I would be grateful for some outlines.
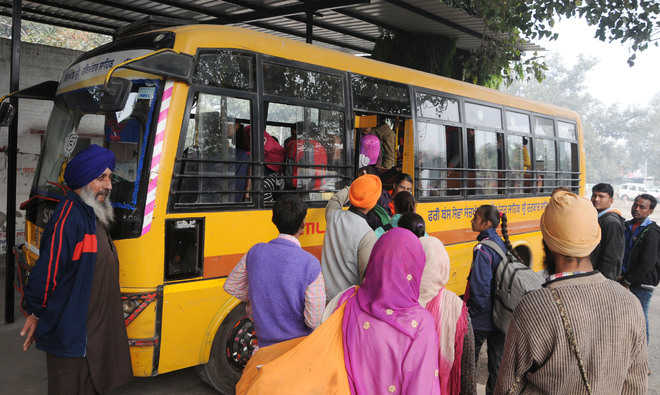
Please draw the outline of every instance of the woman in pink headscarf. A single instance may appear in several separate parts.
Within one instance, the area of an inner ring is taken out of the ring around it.
[[[425,306],[435,319],[439,346],[438,359],[440,383],[442,394],[456,395],[461,394],[476,394],[474,347],[474,338],[465,303],[455,294],[444,287],[449,280],[450,268],[450,262],[448,254],[443,244],[437,237],[425,236],[420,238],[426,257],[426,264],[421,281],[419,301],[421,306]]]
[[[418,238],[411,231],[401,228],[394,228],[381,237],[374,247],[367,267],[363,284],[356,290],[350,289],[343,294],[341,299],[347,300],[344,311],[342,326],[345,364],[352,394],[392,393],[397,394],[440,394],[437,351],[438,345],[433,317],[418,302],[420,286],[425,260],[424,252]]]
[[[394,228],[381,237],[373,247],[363,283],[359,288],[353,287],[336,296],[336,309],[324,323],[308,336],[261,348],[251,358],[236,389],[237,394],[257,395],[265,393],[277,395],[292,394],[346,394],[359,395],[382,394],[437,395],[441,394],[438,366],[438,341],[433,316],[418,303],[421,282],[425,264],[425,255],[420,241],[411,231],[401,228]]]

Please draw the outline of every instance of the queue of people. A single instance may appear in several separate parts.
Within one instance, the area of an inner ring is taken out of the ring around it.
[[[488,349],[488,394],[540,393],[553,394],[645,394],[648,386],[648,306],[659,277],[660,228],[649,217],[658,202],[650,195],[639,195],[631,208],[632,220],[622,223],[620,214],[611,208],[613,192],[605,183],[594,187],[591,203],[564,189],[554,190],[540,221],[548,277],[543,287],[525,295],[516,308],[506,334],[493,325],[493,274],[506,262],[499,249],[518,259],[509,239],[507,216],[492,205],[480,205],[472,219],[472,229],[477,235],[464,300],[445,288],[450,274],[450,258],[441,240],[427,234],[424,219],[416,213],[410,176],[399,175],[392,193],[383,190],[381,179],[368,171],[332,197],[326,205],[326,230],[320,262],[300,245],[307,208],[297,195],[287,195],[274,202],[272,220],[280,235],[273,240],[253,246],[231,272],[223,288],[247,304],[260,345],[246,367],[235,391],[239,394],[296,394],[319,393],[346,394],[476,394],[476,364],[484,342]],[[71,159],[63,176],[71,190],[58,206],[43,235],[42,250],[25,291],[24,308],[29,314],[21,333],[26,351],[34,341],[47,355],[49,394],[102,394],[126,382],[131,376],[128,345],[120,303],[117,256],[107,230],[113,214],[109,200],[114,154],[94,144]],[[382,216],[378,227],[369,223],[369,213],[381,206],[382,197],[392,198],[394,219]]]

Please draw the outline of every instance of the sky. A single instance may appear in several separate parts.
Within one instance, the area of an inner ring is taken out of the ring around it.
[[[547,50],[546,54],[555,53],[559,55],[566,66],[573,66],[580,54],[597,59],[599,63],[592,69],[587,80],[586,85],[592,95],[607,104],[620,104],[624,106],[643,106],[649,103],[655,94],[660,92],[660,47],[651,44],[648,49],[637,54],[637,58],[633,67],[629,67],[626,61],[632,52],[629,45],[616,42],[608,43],[594,38],[595,27],[591,27],[582,19],[575,18],[562,20],[555,25],[554,31],[560,34],[556,41],[542,41],[537,43]]]

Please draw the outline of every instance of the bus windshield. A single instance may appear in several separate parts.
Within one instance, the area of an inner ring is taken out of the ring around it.
[[[114,239],[140,236],[143,215],[144,197],[146,189],[148,162],[147,158],[149,137],[154,124],[154,111],[160,90],[161,81],[156,79],[134,79],[132,83],[132,89],[124,109],[115,113],[103,114],[99,109],[102,85],[94,85],[58,94],[48,124],[39,164],[32,189],[33,193],[56,197],[64,193],[64,171],[69,160],[79,152],[92,144],[98,144],[113,151],[116,157],[116,164],[112,179],[113,188],[110,199],[115,210],[115,222],[110,230]]]

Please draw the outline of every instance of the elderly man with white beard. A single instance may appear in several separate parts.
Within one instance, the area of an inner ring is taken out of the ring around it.
[[[113,210],[109,198],[112,187],[110,178],[115,166],[115,158],[113,152],[92,144],[69,161],[64,174],[65,181],[71,189],[59,203],[42,235],[39,258],[32,270],[24,295],[23,308],[29,315],[20,334],[25,337],[23,348],[25,352],[35,340],[37,348],[46,352],[48,384],[48,394],[102,394],[129,381],[132,375],[127,335],[123,320],[118,277],[119,270],[116,251],[107,229],[113,220]]]

